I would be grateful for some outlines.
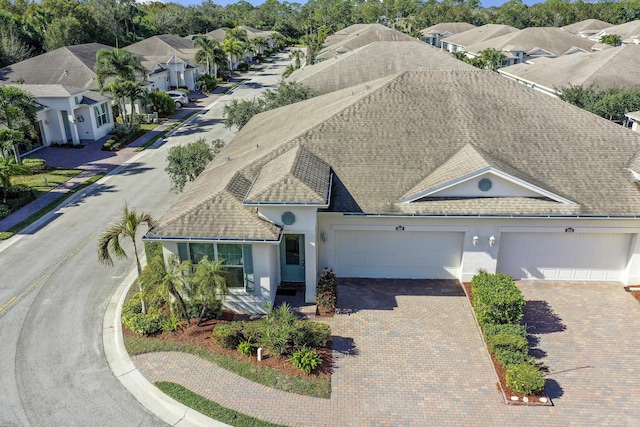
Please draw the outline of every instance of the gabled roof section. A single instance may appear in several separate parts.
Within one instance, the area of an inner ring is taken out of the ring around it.
[[[620,36],[623,43],[633,43],[633,39],[637,39],[640,38],[640,20],[637,20],[606,28],[592,36],[592,39],[598,42],[601,36],[614,34]]]
[[[474,43],[466,47],[468,52],[476,53],[484,50],[488,48],[510,51],[519,51],[527,53],[536,49],[541,49],[550,53],[555,56],[560,56],[571,48],[576,47],[589,51],[595,42],[564,31],[556,27],[533,27],[517,31],[487,40]]]
[[[316,58],[320,60],[324,60],[329,59],[338,55],[346,53],[376,41],[415,41],[415,38],[396,30],[384,26],[380,24],[371,24],[364,27],[359,31],[352,33],[335,43],[328,45],[319,52]]]
[[[88,92],[87,89],[57,84],[13,84],[15,85],[10,85],[18,88],[30,93],[34,96],[39,98],[58,97],[70,97]]]
[[[191,63],[198,49],[194,47],[193,42],[187,39],[172,35],[165,34],[151,37],[126,47],[125,49],[142,57],[141,61],[143,65],[148,71],[153,71],[157,69],[156,64],[165,64],[175,56],[179,62]]]
[[[586,53],[578,52],[573,54],[551,59],[540,58],[528,63],[522,63],[500,69],[498,72],[534,83],[551,89],[555,88],[559,89],[573,85],[592,86],[596,89],[601,90],[617,87],[632,89],[637,88],[640,81],[640,45],[625,45],[601,51]]]
[[[576,34],[586,33],[591,34],[612,26],[611,24],[601,20],[595,19],[588,19],[581,21],[562,27],[563,30],[571,33]]]
[[[311,204],[328,205],[331,179],[331,173],[329,165],[302,147],[298,146],[279,156],[267,163],[262,167],[245,199],[245,204]]]
[[[495,24],[487,24],[482,26],[471,29],[447,38],[445,41],[448,43],[464,47],[468,51],[467,47],[472,44],[477,43],[510,33],[518,31],[518,29],[507,25]]]
[[[519,197],[535,197],[546,198],[563,203],[572,203],[567,199],[539,187],[531,183],[531,178],[502,162],[495,159],[472,144],[468,143],[410,190],[403,196],[399,203],[413,202],[428,196],[437,197],[440,192],[455,186],[470,179],[484,175],[489,174],[511,182],[522,188]],[[494,198],[497,196],[488,196]]]
[[[54,50],[25,60],[0,69],[0,80],[6,83],[17,83],[22,80],[26,84],[56,84],[93,90],[98,89],[94,71],[97,51],[101,49],[114,49],[109,46],[97,43],[87,43],[59,48]]]
[[[422,30],[420,33],[424,36],[428,36],[436,34],[448,34],[455,35],[478,27],[474,25],[469,23],[463,22],[442,22]]]
[[[457,69],[466,70],[473,69],[470,65],[456,59],[447,53],[416,40],[409,41],[384,41],[374,42],[343,55],[295,70],[287,79],[291,81],[296,81],[322,94],[345,88],[404,71],[413,70]]]

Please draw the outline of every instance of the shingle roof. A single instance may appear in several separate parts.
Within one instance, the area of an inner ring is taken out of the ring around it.
[[[445,42],[461,46],[466,47],[472,44],[477,43],[507,34],[513,32],[520,31],[517,29],[508,25],[492,24],[486,24],[486,25],[465,31],[447,38]]]
[[[439,23],[428,28],[422,30],[421,33],[424,36],[428,36],[434,34],[441,34],[450,33],[453,35],[477,28],[476,26],[465,22],[449,22],[445,23]]]
[[[593,40],[599,40],[600,36],[614,34],[620,36],[623,42],[628,43],[632,43],[636,40],[640,39],[640,20],[633,21],[622,24],[616,26],[612,26],[604,29],[593,36]]]
[[[612,26],[611,24],[601,20],[595,19],[588,19],[581,21],[562,27],[563,30],[574,34],[579,34],[585,32],[593,33],[603,29],[608,28]]]
[[[0,81],[7,83],[16,83],[22,79],[27,84],[57,84],[88,89],[97,90],[94,70],[97,50],[114,48],[98,43],[88,43],[64,47],[36,56],[0,69]]]
[[[359,84],[403,71],[415,70],[452,69],[471,69],[471,66],[454,58],[448,54],[419,41],[413,40],[400,42],[374,42],[346,54],[317,63],[297,70],[289,76],[288,80],[300,82],[322,94]]]
[[[344,38],[334,43],[326,45],[318,54],[316,58],[320,60],[333,58],[337,55],[346,53],[376,41],[416,41],[412,37],[399,31],[389,28],[379,24],[371,24],[362,28],[358,31],[351,33]]]
[[[187,63],[193,64],[193,60],[198,48],[194,47],[193,42],[187,39],[172,35],[165,34],[151,37],[126,47],[125,49],[142,57],[142,61],[143,65],[147,70],[151,71],[157,63],[163,64],[171,58],[175,54],[177,58]]]
[[[16,84],[12,85],[32,94],[37,97],[68,97],[80,94],[87,91],[87,89],[57,84]]]
[[[509,52],[514,51],[530,52],[536,49],[541,49],[550,53],[556,56],[560,56],[569,50],[574,47],[588,51],[590,50],[594,42],[585,38],[566,32],[559,28],[555,27],[533,27],[521,30],[480,42],[469,45],[466,49],[469,52],[477,53],[488,48],[492,48]]]
[[[350,26],[337,31],[334,33],[326,37],[324,44],[327,46],[338,42],[342,40],[351,34],[358,32],[370,27],[375,24],[354,24]]]
[[[227,202],[224,210],[218,210],[216,201],[229,193],[230,184],[238,178],[243,183],[233,197],[236,201],[249,191],[248,186],[269,162],[299,146],[332,167],[334,183],[329,210],[350,213],[432,215],[548,215],[620,216],[640,215],[640,191],[628,170],[640,149],[640,136],[593,114],[504,78],[493,72],[473,69],[468,71],[409,71],[368,83],[369,90],[359,86],[334,92],[257,115],[239,133],[158,222],[153,231],[156,236],[190,236],[194,234],[216,237],[221,228],[237,237],[260,234],[251,228],[260,225],[258,214],[249,207]],[[526,197],[470,198],[399,203],[402,197],[461,152],[474,161],[473,169],[485,163],[511,174],[517,173],[542,189],[570,200],[575,204]],[[249,225],[239,224],[250,217]]]
[[[573,85],[592,86],[596,89],[602,90],[615,87],[632,89],[640,87],[640,45],[627,45],[590,53],[577,53],[556,58],[537,59],[531,63],[523,63],[503,68],[499,72],[517,77],[551,89],[558,89]]]

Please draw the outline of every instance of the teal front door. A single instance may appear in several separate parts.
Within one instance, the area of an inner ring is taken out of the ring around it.
[[[66,110],[61,110],[61,115],[63,122],[66,140],[66,142],[71,142],[72,140],[71,130],[70,125],[68,118],[68,114]]]
[[[280,245],[281,275],[281,282],[304,282],[305,280],[304,234],[285,234]]]

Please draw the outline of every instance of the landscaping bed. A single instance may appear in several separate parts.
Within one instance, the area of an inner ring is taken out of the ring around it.
[[[481,326],[482,322],[476,318],[480,327],[483,332],[483,340],[489,351],[489,355],[498,379],[497,387],[502,392],[506,404],[511,405],[528,405],[553,406],[551,399],[542,391],[535,393],[524,393],[513,390],[508,384],[507,377],[507,370],[510,369],[500,361],[496,355],[499,350],[495,349],[491,350],[491,346],[487,341],[492,339]],[[474,308],[473,292],[471,283],[463,282],[463,287],[470,304]],[[490,328],[497,325],[492,325],[488,321],[484,328]],[[504,322],[511,323],[516,329],[519,322]],[[540,370],[540,364],[536,363],[534,366]],[[498,326],[509,327],[509,325],[503,324]],[[476,317],[478,316],[476,309]],[[524,365],[529,365],[525,362]]]

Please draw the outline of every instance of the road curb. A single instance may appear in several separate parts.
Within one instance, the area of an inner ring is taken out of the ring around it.
[[[176,401],[163,393],[146,379],[138,370],[131,360],[125,348],[122,331],[120,326],[121,308],[129,289],[135,281],[137,274],[137,269],[133,269],[116,289],[105,309],[103,320],[103,350],[110,368],[114,375],[127,391],[132,394],[135,399],[150,412],[169,425],[181,427],[230,427],[225,424],[212,419]]]

